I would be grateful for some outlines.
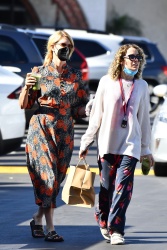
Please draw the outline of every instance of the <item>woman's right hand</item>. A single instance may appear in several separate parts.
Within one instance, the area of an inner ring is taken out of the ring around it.
[[[25,80],[25,87],[29,88],[28,89],[32,87],[36,82],[36,78],[32,76],[31,77],[32,73],[27,73]]]
[[[37,79],[31,76],[32,73],[27,73],[25,80],[25,86],[23,87],[21,92],[19,96],[19,104],[21,109],[25,109],[27,107],[28,101],[29,89],[35,84],[36,80]]]

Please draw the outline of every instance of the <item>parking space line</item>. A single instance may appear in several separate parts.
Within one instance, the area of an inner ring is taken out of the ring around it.
[[[15,173],[22,174],[27,174],[28,172],[28,171],[26,166],[0,166],[0,173],[3,174],[1,173],[6,174],[17,174]],[[96,173],[98,175],[99,173],[99,169],[97,168],[90,168],[91,171]],[[135,175],[142,175],[141,170],[142,169],[136,169],[135,171]],[[149,175],[154,175],[154,172],[152,168],[149,173]],[[67,174],[69,170],[70,169],[68,169]]]

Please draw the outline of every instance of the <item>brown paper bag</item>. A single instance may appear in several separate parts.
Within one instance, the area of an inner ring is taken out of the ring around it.
[[[77,166],[70,166],[70,169],[64,186],[62,192],[62,199],[66,204],[71,205],[84,207],[88,207],[89,208],[94,206],[95,198],[95,194],[93,185],[94,183],[95,176],[96,174],[90,171],[89,167],[90,166],[85,163],[84,165],[79,165],[79,162]]]

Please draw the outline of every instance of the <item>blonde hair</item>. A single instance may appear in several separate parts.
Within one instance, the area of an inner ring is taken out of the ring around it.
[[[74,44],[73,40],[70,35],[66,32],[62,30],[61,30],[54,32],[49,38],[47,44],[47,51],[45,56],[43,65],[45,65],[43,66],[49,65],[53,58],[53,54],[52,47],[55,43],[59,42],[63,37],[66,37],[70,42],[72,46],[72,48],[70,50],[69,58],[70,58],[74,50]]]
[[[144,67],[145,63],[146,63],[144,51],[138,46],[135,44],[125,44],[120,47],[116,53],[114,58],[109,68],[108,73],[111,77],[114,80],[118,80],[120,77],[122,70],[122,63],[126,54],[127,50],[130,48],[135,48],[138,52],[139,55],[142,56],[142,60],[140,62],[139,68],[137,74],[136,72],[135,79],[137,79],[142,78],[142,74]]]

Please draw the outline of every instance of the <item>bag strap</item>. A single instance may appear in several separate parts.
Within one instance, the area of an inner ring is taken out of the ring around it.
[[[76,168],[77,168],[80,162],[83,161],[86,169],[89,169],[89,166],[86,161],[85,158],[80,159],[82,158],[80,158],[76,166]]]

